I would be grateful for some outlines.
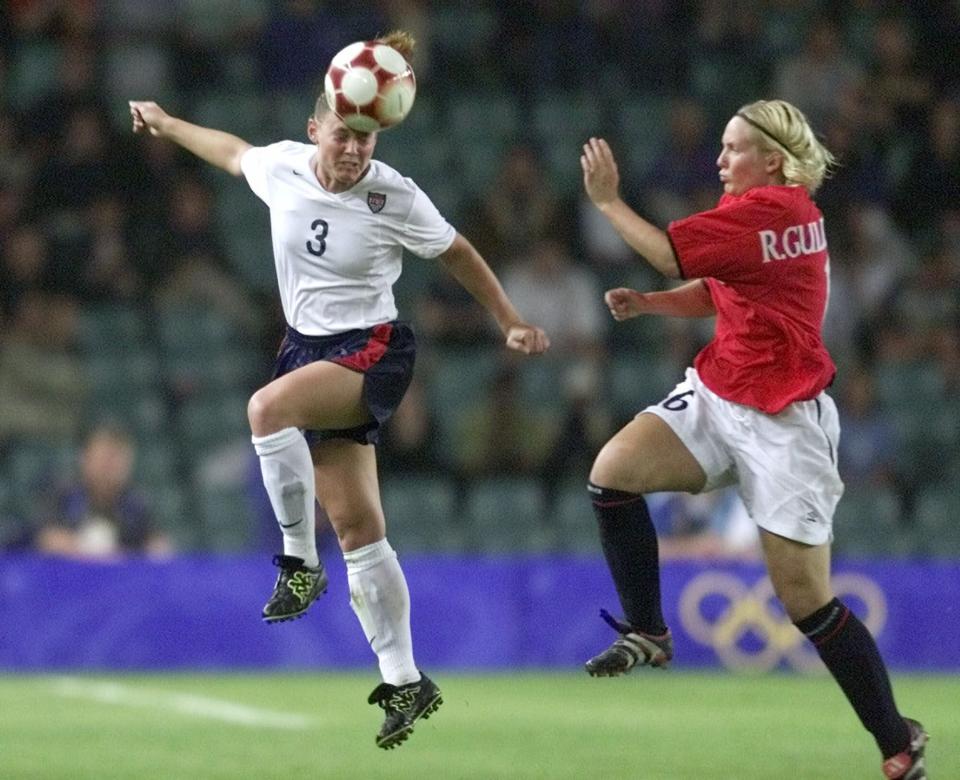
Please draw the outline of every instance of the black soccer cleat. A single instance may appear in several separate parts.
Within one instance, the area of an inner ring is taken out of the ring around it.
[[[925,764],[925,746],[930,737],[919,722],[909,718],[904,718],[910,732],[910,741],[906,750],[885,760],[882,767],[885,777],[891,780],[927,780],[927,774]]]
[[[385,720],[376,738],[377,747],[390,750],[405,741],[412,732],[417,719],[426,719],[439,708],[443,701],[440,690],[436,684],[421,672],[421,680],[399,686],[383,682],[375,688],[368,698],[368,704],[378,704],[385,712]]]
[[[638,631],[628,624],[613,617],[605,610],[601,609],[601,617],[621,635],[610,647],[585,663],[585,670],[593,677],[613,677],[628,673],[635,666],[640,665],[666,669],[673,657],[673,641],[669,630],[662,635],[656,636]]]
[[[314,601],[327,590],[328,578],[322,563],[315,569],[305,566],[302,558],[283,555],[275,555],[272,563],[280,568],[273,594],[262,610],[262,619],[268,623],[276,623],[295,619],[303,615]]]

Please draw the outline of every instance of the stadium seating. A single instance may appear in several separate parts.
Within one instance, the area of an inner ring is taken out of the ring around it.
[[[548,517],[549,523],[555,527],[558,548],[570,553],[592,556],[600,553],[599,535],[590,500],[586,489],[587,479],[585,474],[582,478],[568,479],[558,486],[550,506]]]
[[[16,49],[16,55],[10,61],[8,76],[5,85],[6,98],[14,106],[25,109],[49,94],[57,86],[57,72],[60,61],[60,52],[53,41],[36,38],[29,41],[22,41]]]
[[[475,479],[468,485],[464,507],[464,515],[472,532],[472,548],[483,554],[519,554],[525,552],[544,552],[555,548],[556,535],[547,515],[547,507],[542,485],[537,479],[505,476]]]
[[[464,552],[468,545],[468,529],[459,511],[458,490],[452,478],[444,475],[401,474],[383,477],[381,485],[381,494],[386,517],[388,538],[396,549],[413,552]]]
[[[663,400],[669,392],[682,378],[672,364],[660,358],[655,354],[645,354],[638,351],[633,353],[615,354],[612,358],[607,377],[612,409],[619,419],[630,418],[648,405]]]
[[[840,557],[857,558],[883,556],[891,557],[910,555],[917,552],[914,536],[911,532],[899,498],[890,488],[879,485],[859,485],[847,487],[838,505],[834,518],[833,526],[835,554]]]
[[[622,149],[618,146],[616,152],[623,161],[625,175],[636,181],[643,180],[647,175],[666,138],[668,101],[663,96],[650,94],[628,96],[617,106],[618,138],[629,139],[629,144],[624,144]]]
[[[914,535],[921,549],[932,557],[960,557],[960,494],[957,487],[956,472],[950,482],[930,486],[923,490],[918,499],[914,519]]]

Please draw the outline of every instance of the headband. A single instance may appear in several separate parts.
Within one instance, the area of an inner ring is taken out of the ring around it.
[[[741,112],[737,112],[736,116],[742,119],[755,128],[774,141],[789,152],[791,154],[795,154],[789,146],[760,124]]]

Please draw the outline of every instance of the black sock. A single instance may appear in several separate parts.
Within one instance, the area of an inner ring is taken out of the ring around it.
[[[657,636],[665,633],[667,628],[662,617],[660,587],[658,541],[645,499],[642,495],[600,487],[589,483],[589,489],[598,526],[603,551],[616,588],[626,621],[639,631]]]
[[[908,727],[896,707],[887,670],[874,640],[866,627],[842,602],[835,598],[831,602],[795,624],[814,644],[821,658],[843,691],[865,727],[874,737],[885,759],[906,749],[910,739]]]

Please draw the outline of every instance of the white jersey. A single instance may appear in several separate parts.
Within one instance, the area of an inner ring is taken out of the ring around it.
[[[252,147],[244,153],[240,165],[251,188],[270,208],[272,241],[282,307],[288,324],[304,335],[329,335],[380,324],[398,317],[392,288],[401,273],[403,248],[423,258],[434,258],[450,247],[457,233],[418,186],[386,164],[372,159],[367,173],[349,191],[331,194],[318,183],[313,166],[316,146],[286,140],[264,147]]]

